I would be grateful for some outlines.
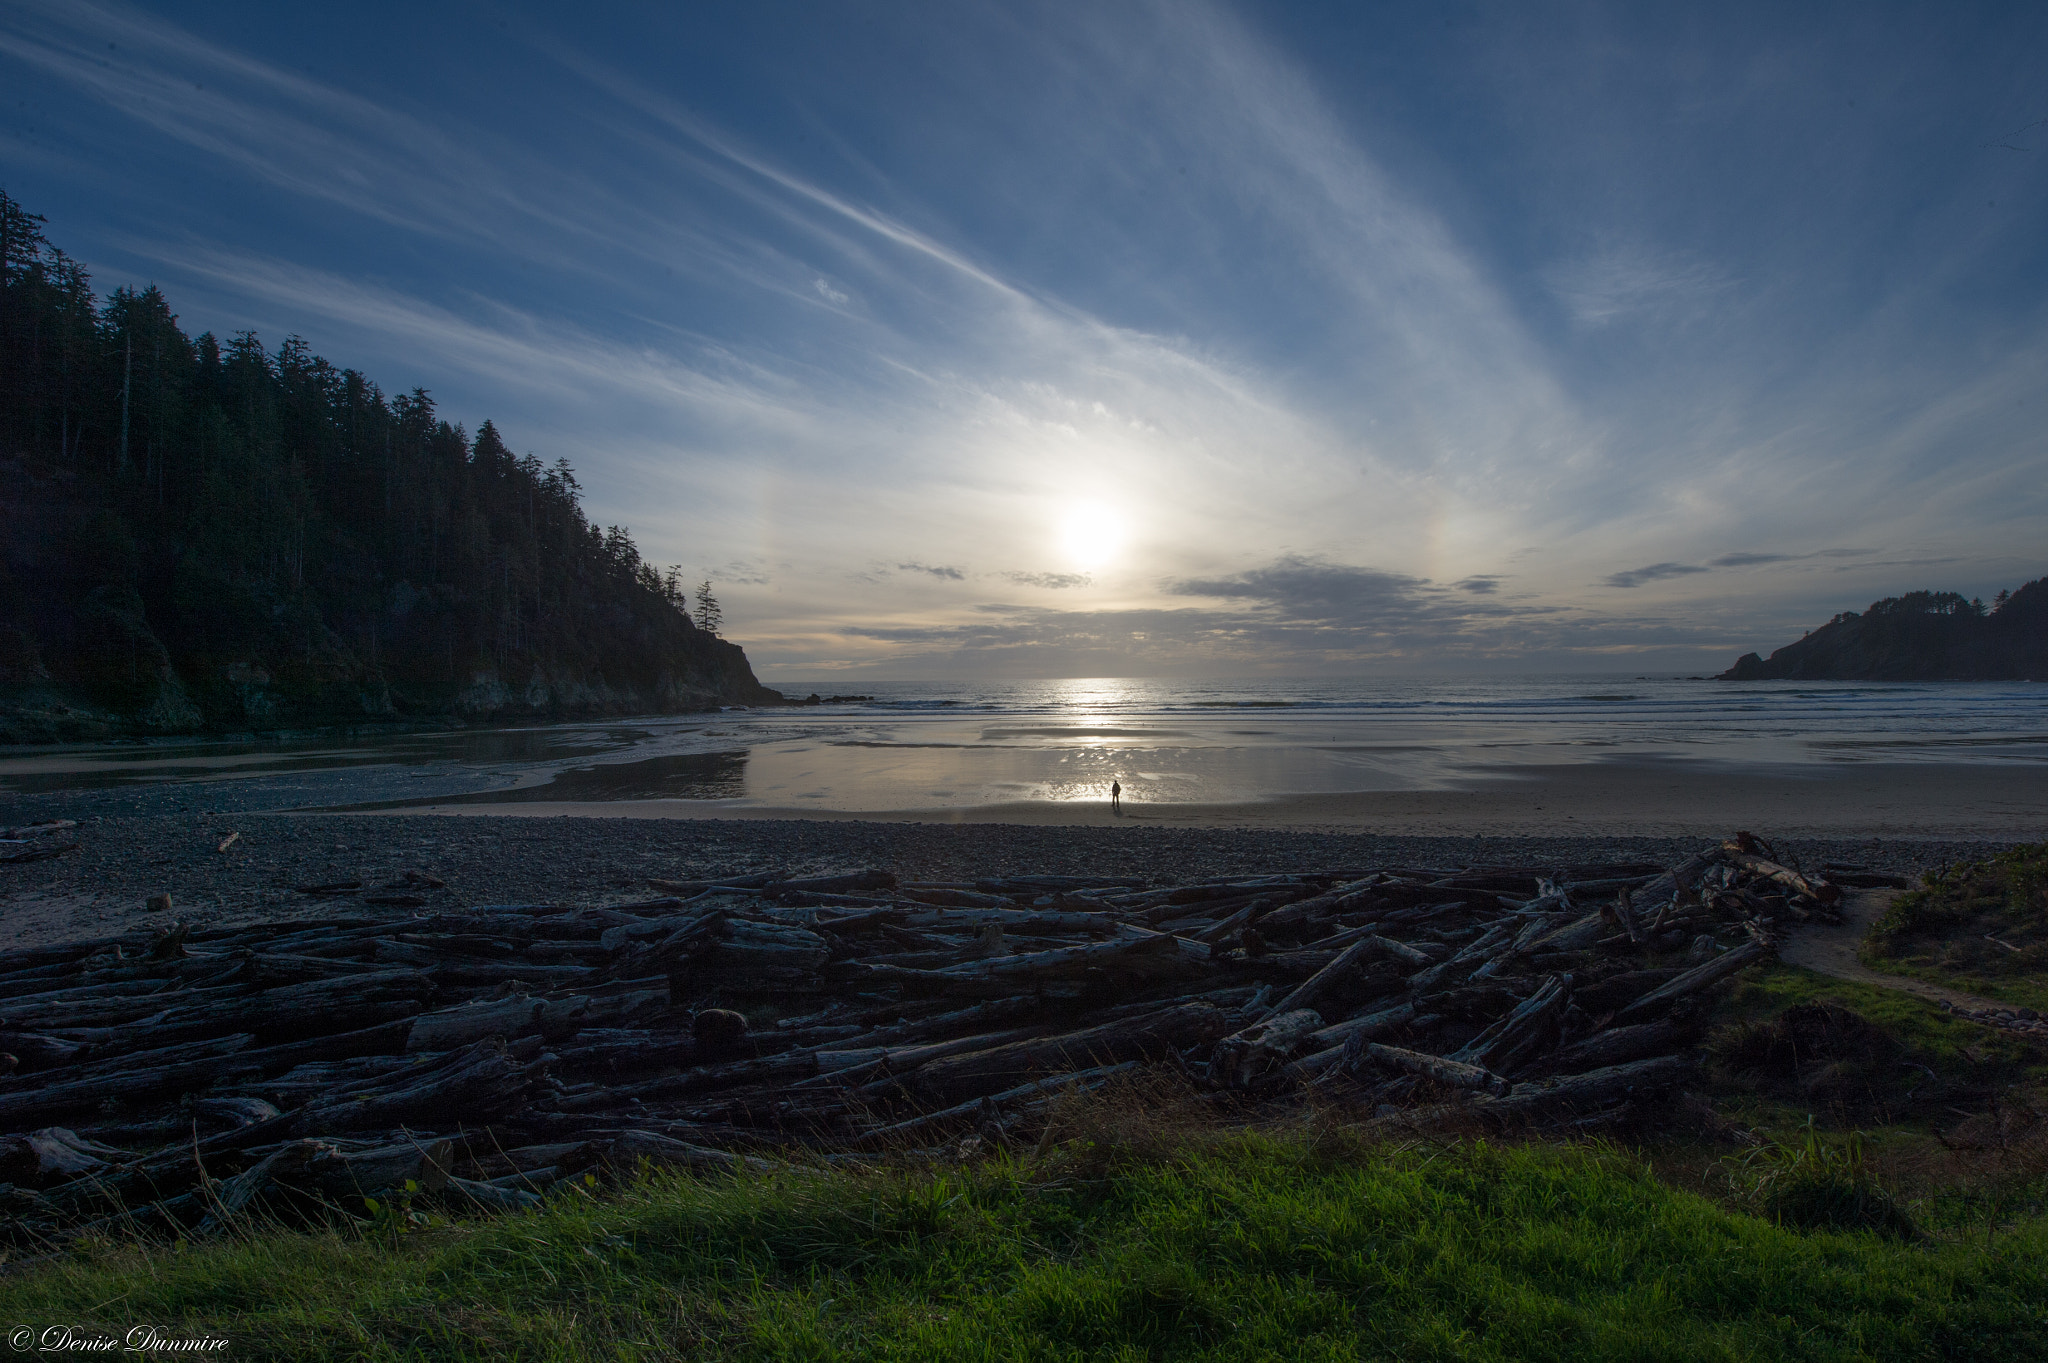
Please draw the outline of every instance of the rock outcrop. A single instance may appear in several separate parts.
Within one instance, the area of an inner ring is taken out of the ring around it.
[[[1897,681],[1984,680],[2048,680],[2048,577],[2001,595],[1991,609],[1953,593],[1920,592],[1874,602],[1867,612],[1844,612],[1797,642],[1778,649],[1766,659],[1753,652],[1742,656],[1719,680],[1872,680]]]

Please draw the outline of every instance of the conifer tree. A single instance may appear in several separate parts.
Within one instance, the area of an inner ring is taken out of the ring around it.
[[[696,624],[706,633],[716,635],[722,623],[722,611],[711,589],[712,583],[708,578],[700,584],[695,593],[696,607]]]

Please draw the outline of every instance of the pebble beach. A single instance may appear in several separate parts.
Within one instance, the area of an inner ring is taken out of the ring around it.
[[[804,876],[880,866],[906,880],[961,881],[1006,874],[1094,874],[1141,877],[1161,885],[1232,875],[1389,866],[1548,865],[1627,860],[1672,864],[1732,828],[1685,836],[1403,836],[1258,828],[1093,827],[1033,824],[581,817],[484,818],[418,814],[340,815],[241,812],[161,816],[84,815],[77,850],[46,860],[0,866],[0,941],[15,947],[139,932],[181,920],[200,927],[278,917],[357,917],[504,904],[605,905],[650,897],[648,882],[772,871]],[[1832,862],[1903,874],[1996,851],[2005,839],[1781,838],[1779,850],[1809,866]],[[360,892],[317,897],[299,887],[361,881]],[[150,900],[168,894],[171,907],[152,910]],[[366,904],[365,897],[421,901]]]

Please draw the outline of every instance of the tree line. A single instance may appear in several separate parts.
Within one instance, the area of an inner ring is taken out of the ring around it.
[[[357,692],[364,707],[433,708],[482,674],[511,678],[536,670],[600,681],[612,690],[696,665],[674,654],[702,650],[720,615],[708,581],[690,599],[677,566],[663,572],[644,560],[626,528],[591,524],[571,465],[515,453],[488,419],[473,434],[441,414],[425,388],[389,395],[361,371],[333,366],[294,334],[271,350],[253,333],[188,335],[160,289],[121,287],[98,299],[85,269],[44,236],[45,221],[0,191],[0,461],[12,506],[0,536],[0,682],[70,682],[98,705],[136,710],[172,680],[209,719],[226,722],[254,667],[277,695]]]

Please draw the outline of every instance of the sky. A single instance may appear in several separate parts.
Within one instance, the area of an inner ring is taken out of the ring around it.
[[[628,525],[647,559],[709,580],[761,677],[1196,676],[1716,670],[1880,597],[1926,587],[1984,596],[2048,573],[2048,7],[1952,4],[1208,3],[1203,0],[844,0],[728,6],[0,2],[0,184],[93,272],[96,287],[157,282],[190,332],[293,334],[395,393],[421,386],[470,430],[489,417],[516,450],[575,464],[593,521]]]

